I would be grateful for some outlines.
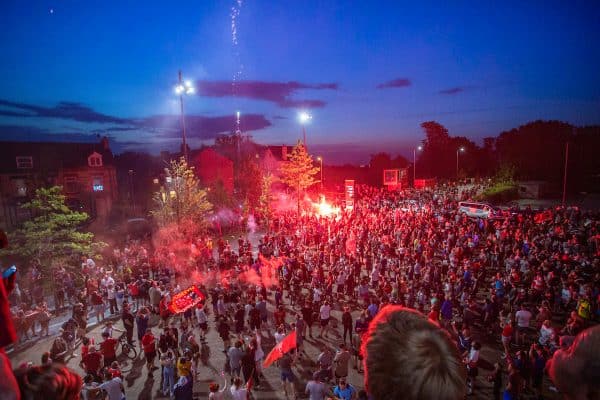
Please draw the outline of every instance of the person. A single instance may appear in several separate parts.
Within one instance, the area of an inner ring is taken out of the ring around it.
[[[293,360],[289,353],[285,353],[279,361],[280,375],[285,396],[287,399],[290,395],[293,399],[295,396],[294,379],[294,375],[292,369]]]
[[[468,394],[472,394],[474,389],[475,379],[478,374],[478,363],[480,354],[481,344],[477,341],[473,341],[471,348],[468,353],[464,360],[467,368],[467,378]]]
[[[525,337],[530,325],[530,321],[532,317],[532,313],[526,309],[525,304],[521,304],[520,310],[515,313],[515,318],[517,326],[516,339],[516,344],[519,345],[523,344]]]
[[[174,387],[174,393],[173,400],[193,400],[193,383],[191,377],[187,376],[180,376],[178,381]]]
[[[321,378],[319,373],[315,372],[313,375],[313,379],[307,382],[305,390],[305,394],[309,394],[309,400],[324,400],[326,393],[326,387]]]
[[[496,362],[494,365],[494,369],[491,374],[487,376],[488,381],[493,383],[493,392],[492,390],[494,400],[500,400],[500,397],[502,385],[502,368],[500,363]]]
[[[116,348],[118,344],[118,341],[110,336],[109,332],[103,332],[102,336],[104,340],[99,344],[100,348],[104,361],[104,366],[106,367],[110,365],[114,361],[116,361]]]
[[[351,356],[350,352],[347,349],[345,343],[341,343],[339,349],[336,354],[334,358],[335,368],[335,377],[339,379],[342,378],[346,378],[348,375],[348,366]]]
[[[156,341],[154,336],[152,333],[151,329],[147,328],[145,334],[141,340],[141,344],[146,360],[148,375],[149,379],[153,376],[152,374],[155,367],[154,362],[156,355]]]
[[[320,313],[320,318],[321,330],[319,336],[321,338],[325,337],[326,339],[329,328],[328,327],[331,315],[331,311],[332,309],[328,301],[325,301],[323,305],[321,306],[319,311]]]
[[[102,366],[102,354],[96,350],[95,346],[91,346],[86,354],[82,358],[79,364],[86,373],[94,377],[100,377],[99,372]]]
[[[172,352],[169,350],[161,355],[160,363],[162,368],[162,392],[164,396],[173,396],[175,380],[175,359]]]
[[[130,344],[133,344],[133,334],[135,317],[131,311],[131,308],[129,304],[124,302],[122,308],[122,312],[121,317],[126,333],[127,342]]]
[[[204,305],[202,304],[198,304],[196,308],[195,313],[197,321],[200,331],[200,340],[201,342],[205,342],[205,337],[208,330],[208,319],[204,310]]]
[[[83,386],[81,392],[81,396],[82,400],[94,400],[99,399],[101,394],[95,390],[98,386],[98,383],[94,381],[94,377],[88,374],[84,377],[83,382]]]
[[[125,398],[124,391],[124,387],[121,378],[117,377],[112,377],[110,372],[106,371],[104,375],[105,381],[98,386],[97,389],[104,390],[107,394],[107,400],[122,400]]]
[[[230,347],[227,354],[229,361],[231,373],[232,377],[239,377],[241,372],[241,363],[244,353],[242,350],[242,343],[239,339],[235,344],[235,345]]]
[[[346,336],[351,342],[352,336],[352,327],[353,323],[352,318],[349,307],[345,307],[342,315],[343,335],[343,340],[345,344],[346,342]]]
[[[456,346],[446,331],[430,321],[422,313],[399,306],[388,305],[381,310],[372,321],[363,341],[362,349],[365,359],[365,387],[373,400],[403,399],[410,400],[425,399],[456,400],[465,398],[466,392],[466,369],[462,362]]]
[[[233,379],[232,387],[231,385],[230,390],[230,391],[232,399],[235,400],[247,400],[249,392],[247,388],[243,383],[242,379],[238,377],[237,377]]]
[[[208,400],[224,400],[225,398],[225,391],[227,387],[227,381],[224,377],[224,372],[221,372],[221,376],[223,377],[224,383],[223,387],[219,390],[219,384],[215,382],[211,382],[209,385],[209,393]]]
[[[146,308],[142,308],[137,312],[136,319],[137,331],[138,341],[140,341],[141,343],[142,338],[146,333],[148,327],[149,319],[148,313]]]
[[[555,352],[549,362],[547,367],[549,376],[556,387],[566,400],[590,400],[600,398],[600,365],[598,362],[598,354],[600,354],[600,325],[596,325],[581,332],[577,335],[572,345],[567,349],[560,349]]]
[[[63,365],[54,363],[54,364],[39,366],[28,366],[17,369],[14,374],[20,393],[21,398],[25,400],[34,399],[69,400],[79,400],[83,383],[81,377],[77,374]],[[0,395],[4,398],[13,399],[19,399],[18,394],[12,396],[11,392],[2,392]],[[4,381],[4,377],[0,381]]]
[[[334,396],[341,400],[354,400],[357,394],[356,389],[352,385],[348,384],[345,378],[339,380],[339,384],[334,387],[333,392]]]

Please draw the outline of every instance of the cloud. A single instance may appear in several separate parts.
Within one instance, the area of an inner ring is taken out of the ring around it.
[[[211,117],[196,115],[185,115],[186,136],[203,140],[214,139],[218,134],[231,132],[234,128],[236,123],[236,117],[231,115]],[[158,133],[164,137],[178,137],[181,133],[181,120],[179,116],[169,115],[157,115],[137,120],[134,122],[140,129],[153,131]],[[261,114],[245,114],[241,116],[240,123],[241,129],[245,132],[259,130],[271,126],[271,122]]]
[[[271,118],[277,120],[285,120],[289,119],[289,117],[280,115],[275,115]]]
[[[92,123],[123,123],[127,121],[124,119],[100,113],[80,103],[63,101],[52,107],[45,107],[5,100],[0,99],[0,116],[21,117],[30,118],[28,117],[57,118]]]
[[[399,78],[392,80],[378,84],[376,88],[378,89],[395,88],[401,88],[411,86],[411,83],[412,84],[410,80],[406,78]]]
[[[438,94],[445,95],[455,95],[461,93],[470,89],[474,87],[471,86],[456,86],[458,87],[447,88],[449,89],[444,89],[439,91]]]
[[[338,83],[307,84],[295,81],[283,82],[253,81],[241,81],[237,82],[229,81],[198,81],[197,86],[198,93],[207,97],[225,97],[236,96],[256,100],[260,100],[272,102],[283,108],[295,108],[299,107],[312,108],[319,108],[324,107],[326,103],[320,100],[296,100],[291,97],[299,91],[304,90],[338,90]]]
[[[0,125],[0,140],[9,141],[43,142],[98,142],[100,138],[95,134],[73,133],[64,133],[52,132],[48,130],[33,126],[9,125]]]

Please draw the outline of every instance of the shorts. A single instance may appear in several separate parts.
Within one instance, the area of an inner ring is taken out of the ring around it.
[[[283,371],[282,369],[281,374],[281,380],[285,382],[286,380],[291,383],[294,382],[294,375],[292,371]]]
[[[321,319],[320,321],[322,322],[320,322],[322,327],[323,327],[327,326],[329,322],[329,318],[325,319]]]
[[[145,353],[146,360],[148,364],[153,363],[156,356],[156,351],[151,351],[153,352]]]
[[[202,323],[199,324],[200,329],[204,330],[202,331],[206,331],[208,330],[208,326],[206,322]]]
[[[530,327],[523,327],[517,326],[517,332],[521,334],[524,334],[528,332],[529,328]]]

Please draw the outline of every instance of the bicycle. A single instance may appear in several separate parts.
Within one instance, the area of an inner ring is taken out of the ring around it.
[[[137,351],[134,346],[134,345],[128,342],[125,334],[122,334],[119,338],[119,343],[121,347],[121,354],[126,355],[129,359],[133,360],[137,358]]]

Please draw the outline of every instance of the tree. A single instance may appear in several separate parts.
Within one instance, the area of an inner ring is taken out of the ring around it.
[[[69,265],[66,261],[70,258],[78,257],[82,255],[97,256],[102,248],[106,246],[105,242],[95,242],[93,233],[80,231],[81,225],[89,219],[86,213],[73,211],[65,205],[65,197],[62,193],[62,188],[58,186],[37,189],[32,200],[22,206],[30,211],[33,218],[23,223],[23,226],[14,233],[10,247],[0,251],[0,255],[12,255],[20,257],[25,261],[32,261],[40,265],[41,273],[49,273],[48,268],[61,263]]]
[[[207,225],[206,217],[212,209],[212,204],[208,201],[206,191],[200,187],[200,183],[194,173],[194,168],[189,166],[183,156],[177,161],[171,161],[169,168],[165,168],[166,178],[166,184],[160,191],[155,193],[153,198],[155,207],[150,213],[156,220],[159,226],[163,227],[175,224],[179,226],[184,222],[188,226],[193,226],[195,231],[199,232],[205,229]]]
[[[307,188],[313,185],[316,181],[313,176],[319,171],[319,167],[315,167],[312,157],[308,154],[304,145],[299,140],[297,144],[288,156],[288,161],[284,162],[281,167],[281,180],[296,191],[298,204],[298,215],[300,215],[300,200],[302,192]]]
[[[273,180],[273,176],[267,173],[262,177],[261,188],[261,192],[259,200],[258,210],[260,215],[265,221],[265,225],[269,226],[270,221],[272,214],[271,201],[272,203],[272,195],[271,188]]]
[[[249,209],[251,211],[257,208],[259,204],[259,200],[261,193],[262,175],[262,171],[258,163],[257,158],[253,155],[246,155],[242,159],[236,175],[236,186],[239,192],[239,198],[243,199],[248,201]]]

